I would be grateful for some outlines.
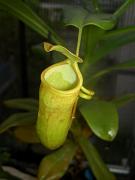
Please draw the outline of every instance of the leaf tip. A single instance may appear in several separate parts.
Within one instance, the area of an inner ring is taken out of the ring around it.
[[[108,131],[108,139],[109,141],[113,141],[117,134],[117,131],[115,131],[112,129]]]

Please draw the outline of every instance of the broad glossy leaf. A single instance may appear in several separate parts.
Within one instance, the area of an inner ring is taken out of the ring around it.
[[[65,20],[66,25],[70,25],[74,26],[79,29],[83,29],[84,27],[89,25],[93,25],[105,30],[109,30],[113,28],[115,26],[116,22],[112,17],[112,15],[110,14],[88,14],[90,13],[86,10],[80,7],[72,7],[68,6],[70,7],[65,8],[64,12],[65,18],[64,22]]]
[[[67,141],[65,145],[51,154],[47,156],[45,156],[41,162],[39,167],[38,178],[38,179],[47,180],[51,180],[60,179],[64,174],[67,170],[70,163],[71,163],[72,159],[75,154],[76,150],[76,146],[73,142],[69,141]]]
[[[104,140],[111,141],[114,139],[117,133],[118,129],[118,115],[117,110],[114,104],[106,101],[94,100],[92,101],[88,101],[82,104],[81,104],[79,108],[81,113],[89,126],[94,133],[96,135],[100,138]]]
[[[81,28],[83,27],[83,23],[85,18],[88,14],[88,11],[81,7],[77,7],[67,6],[64,10],[64,17],[65,17],[64,21],[66,25],[71,25],[76,27],[77,28]]]
[[[112,100],[112,101],[116,106],[118,108],[122,107],[128,103],[133,102],[131,101],[135,101],[135,93],[130,93],[132,94],[123,95]]]
[[[32,111],[37,111],[38,109],[38,101],[35,99],[28,98],[24,98],[22,99],[13,99],[4,101],[4,104],[6,107],[19,109],[23,110]]]
[[[135,59],[131,59],[131,60],[126,61],[122,63],[112,66],[108,68],[102,69],[104,70],[99,71],[95,74],[89,78],[92,80],[92,81],[103,76],[104,75],[112,72],[118,70],[133,69],[135,69]]]
[[[2,133],[9,129],[9,128],[19,126],[26,125],[30,125],[35,123],[37,118],[37,113],[33,112],[30,112],[26,113],[17,113],[10,116],[6,119],[0,124],[0,133]]]
[[[51,37],[54,42],[59,44],[63,42],[62,41],[60,37],[56,34],[54,30],[43,21],[28,5],[24,2],[20,0],[4,0],[0,0],[0,9],[2,9],[12,14],[20,20],[24,22],[26,24],[31,28],[41,35],[46,38],[48,38],[48,34],[49,32],[51,33]]]
[[[102,40],[103,40],[100,45],[98,49],[97,48],[95,53],[92,58],[91,56],[92,61],[90,61],[91,65],[93,63],[99,62],[97,61],[101,60],[99,61],[103,60],[103,56],[104,57],[109,54],[109,53],[122,46],[126,45],[130,43],[135,42],[135,26],[131,26],[133,27],[129,27],[123,28],[109,32],[103,35]]]
[[[26,126],[27,125],[23,126],[20,126],[15,128],[14,133],[15,137],[20,140],[26,143],[40,143],[39,139],[36,132],[36,128],[35,125],[30,125]]]
[[[82,136],[80,136],[79,138],[78,136],[78,141],[88,161],[89,165],[97,180],[116,180],[116,179],[110,171],[109,173],[109,170],[106,165],[105,165],[98,152],[94,146],[94,145],[91,144],[90,141]]]

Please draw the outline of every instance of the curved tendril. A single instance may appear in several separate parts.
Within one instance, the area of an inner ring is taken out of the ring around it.
[[[83,85],[81,88],[82,92],[86,93],[88,95],[92,96],[96,93],[94,91],[86,89]]]
[[[88,100],[92,99],[92,96],[90,95],[85,94],[82,92],[80,92],[79,95],[80,97],[85,99]]]

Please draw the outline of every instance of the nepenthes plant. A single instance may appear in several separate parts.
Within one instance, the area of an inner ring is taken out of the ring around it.
[[[130,59],[119,64],[114,65],[108,68],[93,71],[97,65],[98,62],[102,62],[108,54],[119,47],[135,41],[135,26],[131,26],[122,28],[117,28],[118,21],[129,5],[135,2],[134,0],[128,0],[124,2],[120,8],[111,14],[102,11],[97,0],[93,0],[93,11],[91,12],[84,8],[80,7],[68,7],[64,9],[64,21],[67,26],[74,26],[78,30],[78,35],[75,52],[71,51],[65,44],[61,37],[59,36],[29,8],[27,4],[21,1],[13,0],[10,3],[10,0],[0,0],[0,7],[4,10],[6,10],[17,17],[32,28],[42,36],[48,38],[48,34],[51,34],[51,42],[45,42],[40,46],[33,49],[43,54],[55,51],[64,55],[64,58],[60,61],[43,70],[41,74],[41,82],[39,92],[39,100],[27,99],[8,100],[3,103],[8,107],[20,109],[26,111],[19,113],[13,114],[0,125],[0,134],[12,127],[13,129],[13,134],[22,141],[29,143],[41,143],[46,147],[55,151],[44,157],[40,164],[38,174],[38,179],[59,179],[64,175],[73,159],[79,151],[83,152],[93,173],[97,180],[112,180],[116,179],[114,175],[107,168],[93,144],[91,143],[89,138],[92,133],[101,139],[107,141],[112,141],[116,136],[119,128],[118,115],[118,108],[135,99],[135,94],[130,94],[107,100],[99,95],[96,86],[100,78],[113,71],[126,69],[129,68],[135,68],[135,59]]]

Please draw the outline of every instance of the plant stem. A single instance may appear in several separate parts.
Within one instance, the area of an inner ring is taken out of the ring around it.
[[[135,0],[126,0],[124,4],[122,4],[122,6],[114,13],[114,17],[117,18],[118,18],[123,15],[124,11],[125,12],[129,5],[130,5],[135,2]]]
[[[79,52],[81,43],[82,29],[83,28],[79,28],[78,38],[76,51],[76,55],[79,56]]]
[[[100,12],[101,12],[100,6],[99,5],[98,0],[92,0],[92,3],[95,9],[95,12],[99,13]]]

